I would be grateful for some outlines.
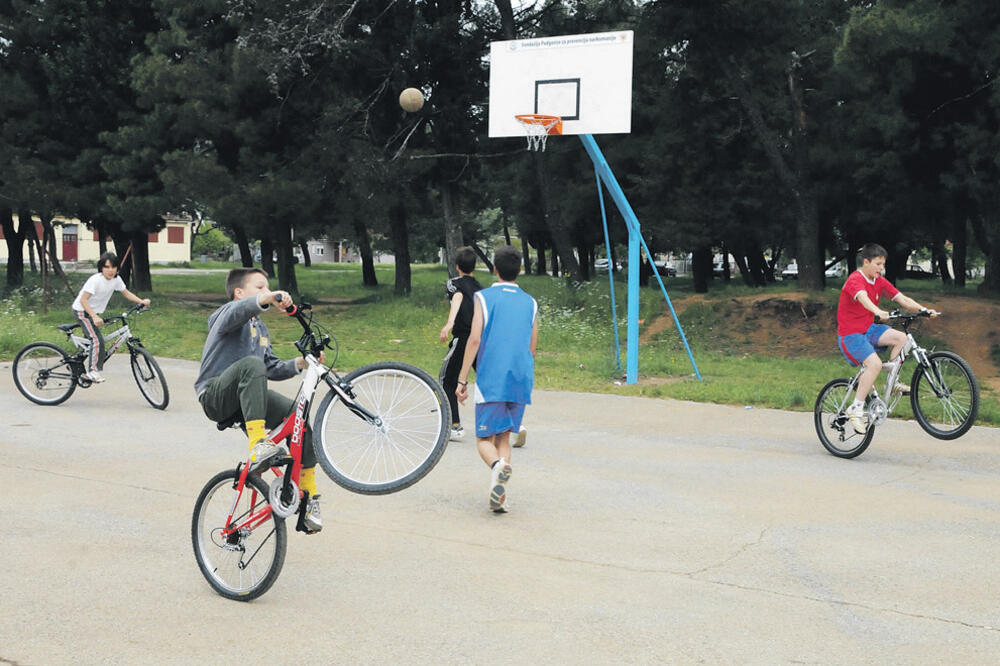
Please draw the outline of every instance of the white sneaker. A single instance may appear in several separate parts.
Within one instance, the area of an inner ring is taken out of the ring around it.
[[[498,514],[506,513],[510,510],[509,506],[509,502],[505,499],[500,505],[500,506],[496,508],[492,508],[493,513]]]
[[[306,510],[303,519],[303,526],[311,533],[320,532],[323,526],[320,508],[321,494],[318,494],[309,498],[306,506]]]
[[[506,485],[510,478],[512,473],[511,465],[501,458],[492,468],[489,501],[491,510],[496,511],[504,506],[506,499]]]
[[[512,447],[519,448],[524,446],[526,442],[526,437],[527,431],[525,427],[521,426],[518,432],[514,436],[512,440]]]
[[[277,444],[269,440],[265,439],[257,443],[251,451],[250,456],[251,465],[250,470],[252,472],[270,467],[272,462],[279,458],[283,458],[289,456],[289,451],[287,447],[283,442]]]
[[[92,370],[84,375],[94,383],[102,383],[107,380],[96,370]]]
[[[868,415],[863,405],[859,406],[853,403],[846,411],[848,418],[856,433],[863,434],[867,432],[869,425]]]
[[[460,426],[456,427],[452,427],[450,433],[449,437],[449,441],[459,441],[463,440],[465,435],[465,431],[463,427]]]

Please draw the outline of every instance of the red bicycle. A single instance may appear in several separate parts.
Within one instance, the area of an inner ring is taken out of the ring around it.
[[[196,560],[207,581],[221,596],[246,602],[262,595],[274,584],[283,566],[287,544],[286,518],[298,515],[296,529],[302,531],[308,496],[298,485],[301,468],[302,440],[312,401],[319,384],[326,383],[330,390],[318,407],[313,430],[313,443],[318,463],[336,484],[362,494],[389,494],[404,489],[426,476],[442,457],[451,420],[449,404],[440,385],[427,372],[406,363],[384,362],[364,366],[342,377],[317,360],[324,349],[332,349],[335,363],[337,344],[328,330],[313,321],[310,305],[304,303],[288,312],[302,324],[303,334],[294,345],[307,361],[292,413],[267,436],[273,442],[288,442],[289,456],[262,470],[252,470],[248,460],[209,479],[196,500],[192,521],[192,539]],[[238,414],[217,424],[220,429],[237,426],[242,418]],[[264,473],[273,473],[275,478],[269,483],[262,478]]]

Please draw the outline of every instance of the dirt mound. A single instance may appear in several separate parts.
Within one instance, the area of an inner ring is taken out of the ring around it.
[[[720,310],[724,332],[717,335],[746,353],[786,357],[827,356],[835,345],[836,327],[836,307],[810,299],[804,292],[784,292],[780,294],[755,294],[719,301],[696,295],[673,302],[680,315],[694,304],[707,304]],[[941,341],[941,346],[956,352],[969,362],[981,383],[1000,391],[1000,369],[990,356],[991,346],[1000,345],[1000,304],[970,297],[942,295],[938,301],[927,303],[943,312],[943,317],[924,321],[914,331],[916,339],[929,348],[933,340]],[[673,320],[665,306],[663,313],[642,330],[641,340],[649,339],[662,331],[673,328]]]

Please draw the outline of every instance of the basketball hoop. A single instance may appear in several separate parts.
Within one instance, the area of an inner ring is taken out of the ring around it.
[[[525,131],[529,150],[544,151],[548,135],[562,135],[562,119],[558,116],[535,114],[517,114],[516,118],[522,125]]]

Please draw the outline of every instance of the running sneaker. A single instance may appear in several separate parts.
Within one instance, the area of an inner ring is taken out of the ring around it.
[[[894,386],[892,390],[892,394],[899,394],[905,396],[910,394],[910,386],[901,382],[897,381]]]
[[[449,441],[460,441],[464,439],[465,433],[464,428],[460,426],[456,427],[452,427],[449,437]]]
[[[84,375],[94,383],[102,383],[107,380],[96,370],[92,370]]]
[[[491,475],[490,494],[489,498],[490,508],[494,511],[503,507],[506,500],[506,485],[510,478],[512,471],[511,465],[501,458],[493,467],[491,471]]]
[[[846,414],[855,431],[860,434],[864,434],[868,429],[868,416],[863,405],[852,404],[846,411]]]
[[[250,458],[251,464],[250,471],[253,472],[268,469],[276,460],[290,456],[287,446],[283,443],[276,443],[265,439],[256,444],[250,453]]]
[[[512,447],[519,448],[524,446],[526,442],[526,437],[527,431],[525,426],[521,426],[518,432],[514,437],[512,443]]]
[[[323,527],[320,508],[321,495],[318,494],[309,498],[306,506],[306,510],[303,519],[303,525],[308,531],[308,533],[315,533],[321,531]]]
[[[496,508],[492,508],[492,512],[496,514],[500,514],[509,512],[509,502],[505,499],[500,505],[500,506]]]

